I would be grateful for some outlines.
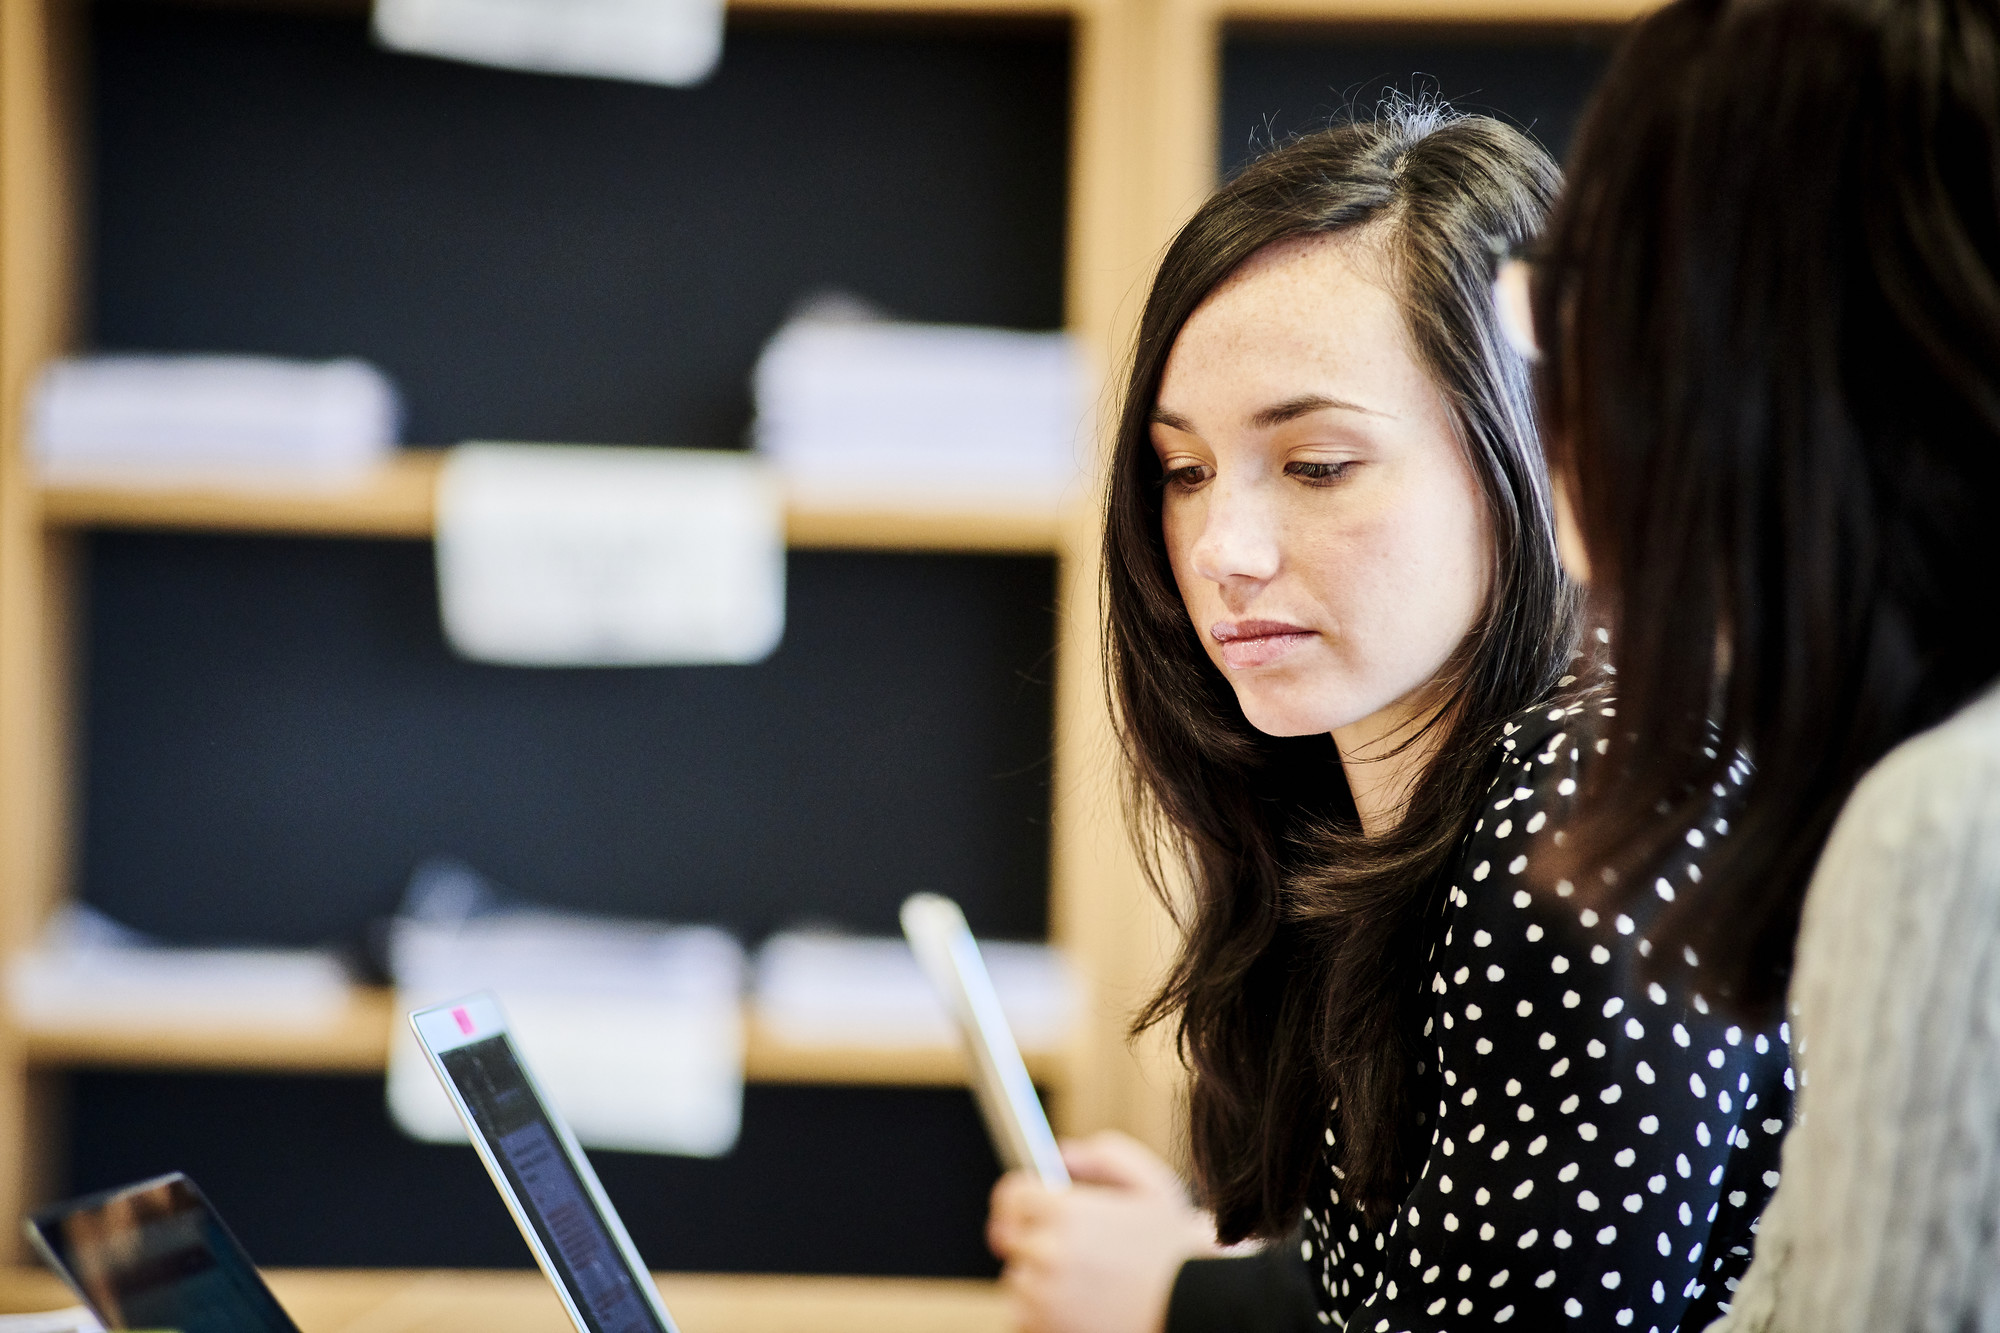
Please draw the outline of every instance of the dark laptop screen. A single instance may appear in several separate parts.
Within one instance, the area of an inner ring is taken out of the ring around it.
[[[179,1173],[53,1207],[30,1219],[45,1252],[107,1326],[117,1329],[170,1329],[180,1333],[299,1333],[264,1284],[253,1264],[193,1183]]]

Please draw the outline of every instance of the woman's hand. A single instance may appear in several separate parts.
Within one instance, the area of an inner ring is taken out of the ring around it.
[[[994,1187],[988,1226],[989,1245],[1005,1264],[1003,1281],[1013,1295],[1017,1325],[1025,1333],[1162,1333],[1170,1294],[1180,1265],[1188,1258],[1218,1253],[1211,1217],[1194,1207],[1172,1168],[1143,1145],[1123,1134],[1109,1131],[1063,1145],[1063,1156],[1075,1184],[1069,1191],[1050,1191],[1026,1173],[1009,1173]]]

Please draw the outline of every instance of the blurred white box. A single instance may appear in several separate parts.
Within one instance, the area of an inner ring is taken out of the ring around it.
[[[444,629],[455,651],[473,660],[520,666],[642,666],[755,663],[776,650],[784,629],[786,554],[783,495],[765,462],[745,452],[482,443],[459,446],[448,454],[438,486],[435,556]]]
[[[479,991],[493,991],[508,1014],[513,1034],[544,1088],[584,1145],[597,1148],[714,1157],[732,1149],[740,1128],[744,1060],[742,950],[733,937],[714,927],[679,927],[533,911],[504,911],[444,922],[397,919],[390,950],[400,1014]],[[398,1023],[392,1042],[386,1095],[392,1115],[407,1134],[426,1141],[464,1142],[464,1128],[405,1022]]]

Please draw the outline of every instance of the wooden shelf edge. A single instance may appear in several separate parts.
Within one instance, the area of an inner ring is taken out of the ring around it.
[[[409,449],[350,485],[313,489],[192,484],[146,487],[71,482],[45,485],[39,491],[42,522],[53,529],[103,528],[389,539],[429,539],[434,531],[436,486],[442,451]],[[801,495],[787,506],[787,540],[794,548],[1052,554],[1058,547],[1063,517],[1057,509],[1022,506],[981,506],[958,497],[836,500]]]
[[[950,508],[842,507],[797,500],[787,509],[788,544],[799,549],[838,549],[1017,554],[1050,554],[1058,550],[1062,529],[1061,515],[1055,511]]]
[[[1212,11],[1221,21],[1392,24],[1400,26],[1451,25],[1480,27],[1518,25],[1546,26],[1615,25],[1632,21],[1660,7],[1664,0],[1210,0]]]
[[[30,1064],[46,1068],[110,1068],[291,1073],[378,1073],[385,1070],[396,1013],[391,992],[380,988],[357,988],[345,1014],[333,1026],[304,1030],[275,1027],[199,1028],[182,1025],[114,1028],[94,1025],[16,1029]],[[962,1086],[968,1078],[968,1065],[957,1047],[876,1047],[800,1045],[779,1040],[752,1017],[746,1020],[745,1080],[751,1083],[916,1086]],[[1060,1086],[1067,1078],[1069,1064],[1060,1051],[1031,1051],[1025,1057],[1032,1074],[1043,1086]]]
[[[60,482],[39,488],[43,525],[54,528],[127,528],[337,536],[427,538],[433,530],[436,484],[441,455],[438,451],[410,450],[375,468],[351,484],[307,488],[270,485],[163,484],[155,486]]]
[[[905,1086],[965,1086],[970,1076],[970,1068],[959,1047],[869,1047],[797,1045],[776,1038],[753,1018],[747,1025],[746,1078],[759,1083],[900,1085]],[[1067,1080],[1068,1064],[1060,1050],[1033,1050],[1022,1053],[1032,1077],[1042,1086],[1058,1086]]]
[[[727,0],[728,13],[764,13],[933,15],[950,16],[1067,15],[1098,7],[1105,0]],[[368,14],[370,0],[186,0],[207,7],[259,11],[355,16]]]
[[[961,1333],[998,1333],[1012,1326],[1010,1301],[996,1281],[966,1278],[944,1278],[654,1272],[653,1279],[677,1321],[716,1333],[773,1333],[809,1327],[822,1333],[915,1333],[919,1330],[951,1329]],[[276,1296],[301,1327],[320,1333],[359,1333],[363,1330],[478,1329],[485,1333],[556,1333],[571,1326],[546,1279],[533,1270],[311,1269],[263,1269]],[[73,1304],[75,1297],[46,1268],[0,1267],[0,1312],[45,1310]]]
[[[729,0],[728,10],[731,14],[878,15],[919,17],[1028,18],[1066,18],[1095,11],[1101,7],[1101,0]]]
[[[149,1027],[88,1024],[16,1028],[30,1063],[45,1067],[163,1068],[197,1070],[259,1070],[275,1072],[379,1072],[386,1069],[393,1014],[392,994],[384,988],[356,988],[337,1024],[307,1029],[277,1026],[212,1027],[177,1024]]]

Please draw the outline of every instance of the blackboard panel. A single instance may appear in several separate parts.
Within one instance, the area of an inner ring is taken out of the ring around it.
[[[511,1268],[531,1267],[532,1258],[470,1148],[417,1144],[398,1135],[383,1111],[381,1079],[97,1072],[72,1077],[65,1190],[81,1192],[184,1169],[204,1188],[258,1263],[273,1266]],[[645,1260],[654,1268],[705,1271],[991,1276],[998,1270],[982,1240],[987,1191],[1000,1171],[965,1090],[755,1087],[747,1090],[743,1136],[733,1155],[712,1161],[599,1152],[591,1158]]]
[[[1049,558],[798,552],[790,558],[789,627],[777,655],[757,667],[545,671],[477,666],[453,657],[441,639],[428,544],[102,533],[89,543],[81,897],[133,926],[178,941],[309,943],[352,939],[395,902],[420,857],[455,854],[535,902],[731,926],[749,938],[804,918],[893,933],[897,902],[920,887],[958,895],[982,933],[1030,937],[1045,933],[1055,574]]]
[[[1585,28],[1564,32],[1535,32],[1512,37],[1490,33],[1403,35],[1362,30],[1348,33],[1234,32],[1225,43],[1219,164],[1228,173],[1284,137],[1353,116],[1366,118],[1390,92],[1441,97],[1462,112],[1495,115],[1527,130],[1559,157],[1567,150],[1578,112],[1601,76],[1615,36],[1610,30]]]
[[[805,293],[838,286],[911,318],[1047,328],[1061,324],[1069,91],[1067,34],[1059,27],[947,32],[730,29],[722,65],[709,84],[686,90],[498,71],[376,51],[360,18],[105,2],[94,11],[92,336],[103,348],[369,356],[404,388],[412,442],[490,438],[735,447],[748,419],[747,377],[760,344]]]

